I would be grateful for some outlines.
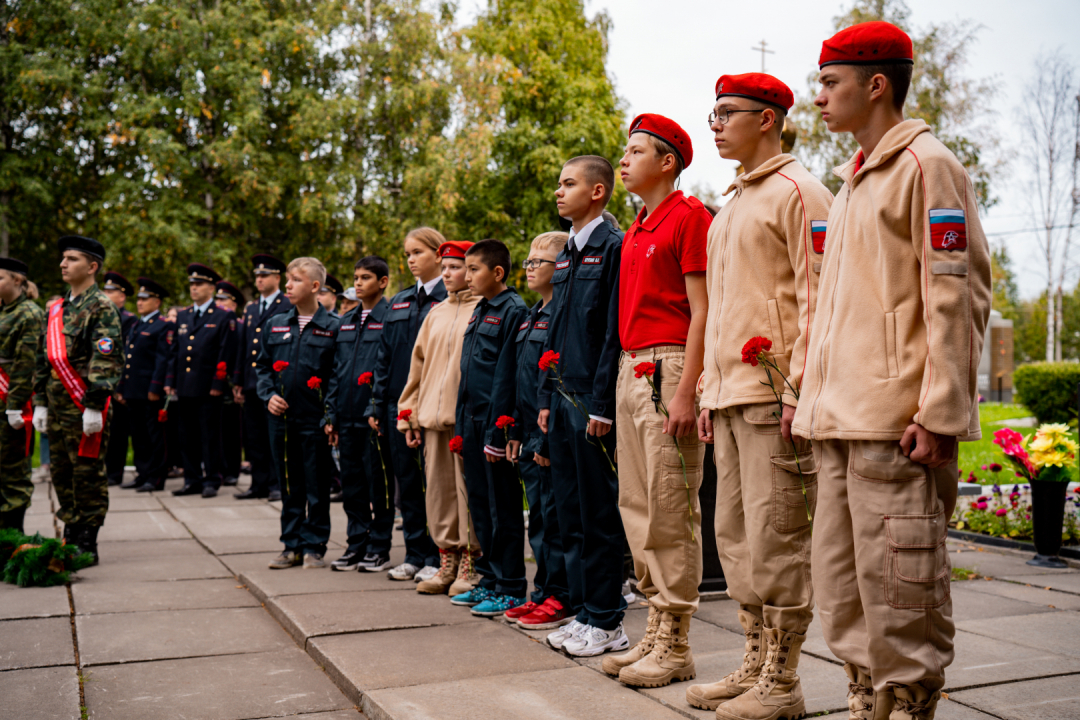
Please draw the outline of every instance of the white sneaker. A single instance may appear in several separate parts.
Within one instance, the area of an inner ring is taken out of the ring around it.
[[[563,645],[563,650],[574,657],[591,657],[607,652],[627,650],[630,644],[621,623],[615,630],[607,631],[589,626],[586,631],[565,641]]]
[[[427,566],[415,573],[413,580],[417,583],[434,578],[439,572],[439,568],[432,566]]]
[[[629,582],[625,582],[622,587],[622,594],[628,606],[633,605],[637,598]]]
[[[388,576],[391,580],[404,581],[413,579],[419,570],[415,565],[407,562],[395,567],[389,571]]]
[[[555,649],[561,649],[566,641],[573,637],[584,629],[589,628],[575,619],[569,624],[557,629],[546,637],[548,644]]]

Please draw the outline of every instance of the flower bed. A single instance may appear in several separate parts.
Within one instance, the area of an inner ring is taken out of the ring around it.
[[[950,523],[950,527],[970,533],[1018,541],[1028,541],[1032,539],[1032,519],[1030,485],[1018,483],[1003,487],[995,483],[987,495],[960,497]],[[1080,545],[1080,485],[1070,491],[1066,504],[1062,533],[1063,545]]]

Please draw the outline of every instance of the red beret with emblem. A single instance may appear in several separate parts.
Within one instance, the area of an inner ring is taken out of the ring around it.
[[[913,42],[905,32],[893,24],[883,21],[870,21],[845,28],[823,43],[819,61],[819,68],[834,64],[874,65],[880,64],[901,63],[914,64]]]
[[[716,99],[725,96],[742,97],[774,105],[786,111],[790,110],[794,103],[794,95],[788,86],[773,76],[762,73],[746,73],[738,75],[723,75],[718,79],[715,87]]]
[[[652,135],[669,143],[677,152],[685,168],[690,166],[693,155],[692,143],[688,134],[675,121],[657,114],[646,113],[636,116],[630,125],[629,137],[638,132],[642,132]]]
[[[438,251],[438,255],[443,258],[448,257],[453,258],[464,259],[467,251],[474,243],[467,241],[447,241],[440,245]]]

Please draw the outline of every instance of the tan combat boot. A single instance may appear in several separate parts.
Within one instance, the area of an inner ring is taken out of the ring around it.
[[[612,676],[619,676],[622,669],[639,661],[652,651],[660,622],[660,611],[649,602],[649,608],[646,632],[642,640],[626,653],[619,655],[608,655],[603,658],[602,668],[605,673]]]
[[[431,578],[420,582],[417,586],[417,592],[425,594],[446,594],[455,581],[462,553],[451,550],[439,549],[440,557],[440,565],[439,572]]]
[[[743,662],[741,667],[716,683],[690,686],[686,693],[686,700],[689,705],[702,709],[714,710],[722,703],[744,693],[756,684],[760,674],[765,654],[761,635],[763,627],[762,619],[747,611],[739,610],[738,615],[746,636]]]
[[[897,686],[893,688],[893,694],[895,698],[895,704],[889,716],[889,720],[933,720],[941,694],[939,690],[931,692],[919,684],[907,686]]]
[[[693,679],[697,674],[691,650],[688,641],[688,632],[691,616],[665,612],[661,614],[655,642],[652,649],[644,658],[633,664],[622,668],[618,679],[628,686],[649,688],[666,686],[673,681],[683,681]]]
[[[805,716],[805,704],[799,677],[796,673],[801,649],[806,636],[766,627],[762,633],[766,642],[767,654],[757,683],[747,692],[720,705],[716,711],[717,720],[798,720]]]
[[[466,550],[460,553],[460,561],[458,566],[457,577],[449,589],[449,594],[451,597],[469,592],[479,584],[480,578],[479,574],[475,571],[475,561],[481,554],[479,550],[472,550],[471,552]]]
[[[849,720],[888,720],[894,701],[892,691],[874,692],[871,676],[854,664],[848,663],[844,665],[844,670],[850,680],[848,694]]]

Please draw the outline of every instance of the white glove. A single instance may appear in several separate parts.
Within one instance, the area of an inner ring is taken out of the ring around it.
[[[83,413],[83,431],[84,435],[92,435],[99,432],[103,429],[103,420],[102,411],[86,408]]]
[[[41,434],[47,434],[48,428],[48,421],[47,408],[43,406],[35,406],[32,422],[33,427]]]
[[[7,419],[11,427],[16,430],[21,430],[24,426],[24,422],[21,410],[6,410]]]

